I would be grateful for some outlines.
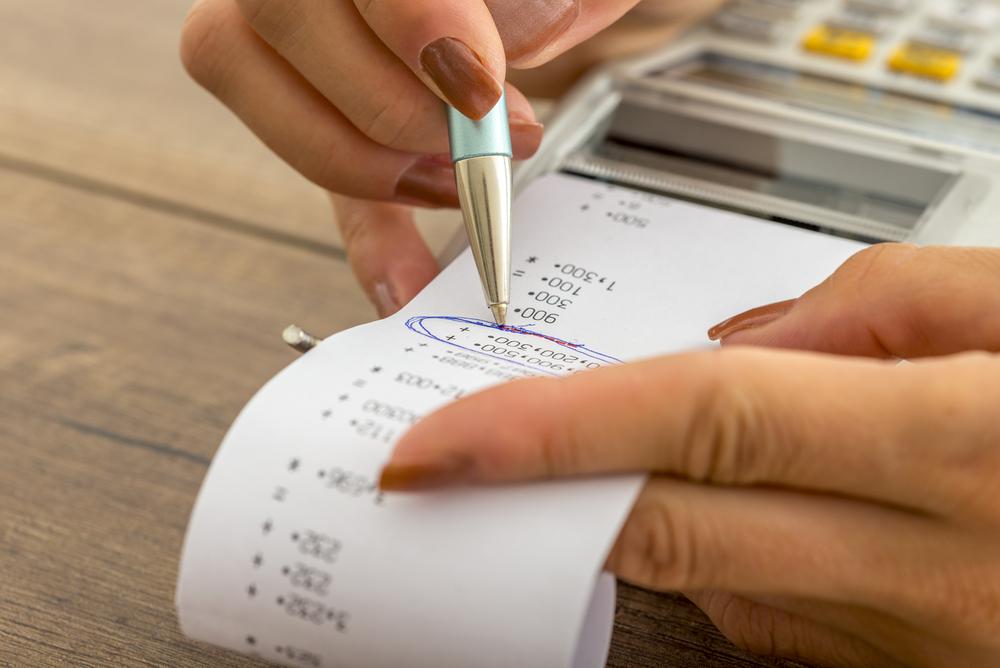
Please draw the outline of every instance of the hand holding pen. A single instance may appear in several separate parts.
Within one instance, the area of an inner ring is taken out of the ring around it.
[[[190,74],[238,115],[271,149],[306,177],[335,194],[339,223],[355,274],[383,316],[395,311],[434,276],[438,266],[413,224],[410,206],[458,207],[458,197],[449,146],[444,102],[471,119],[482,119],[506,92],[513,159],[530,157],[540,144],[542,129],[523,94],[505,81],[508,67],[521,68],[543,64],[606,27],[635,5],[638,0],[606,0],[597,4],[575,0],[289,0],[197,0],[190,14],[183,35],[182,56]]]

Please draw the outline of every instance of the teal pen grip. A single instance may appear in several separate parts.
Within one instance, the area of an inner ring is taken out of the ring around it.
[[[452,107],[448,105],[448,121],[452,162],[479,156],[502,155],[510,157],[512,154],[508,116],[505,94],[502,94],[494,108],[478,121],[470,119]]]

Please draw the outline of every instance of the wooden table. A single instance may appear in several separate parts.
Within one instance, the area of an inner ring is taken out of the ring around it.
[[[66,0],[0,1],[0,327],[0,664],[24,666],[251,666],[256,661],[186,640],[179,633],[172,601],[180,548],[192,504],[215,448],[237,412],[259,386],[293,358],[278,337],[283,326],[294,321],[326,334],[374,317],[351,277],[323,195],[268,153],[229,113],[189,82],[178,64],[176,46],[185,0],[104,0],[96,4]],[[749,658],[728,644],[696,609],[683,599],[624,587],[621,594],[611,666],[714,666],[779,665]],[[452,231],[454,219],[423,223],[433,245],[439,248]]]

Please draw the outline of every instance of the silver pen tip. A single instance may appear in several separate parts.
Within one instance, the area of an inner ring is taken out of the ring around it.
[[[505,323],[508,305],[507,303],[498,303],[489,305],[497,325],[504,326]]]

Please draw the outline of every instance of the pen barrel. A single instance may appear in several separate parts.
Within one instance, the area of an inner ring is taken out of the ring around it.
[[[468,118],[452,107],[448,106],[448,122],[452,161],[456,162],[474,157],[496,155],[511,157],[512,154],[508,116],[505,94],[502,94],[494,108],[478,121]]]
[[[487,302],[491,306],[509,303],[510,261],[511,183],[511,158],[505,155],[485,155],[462,159],[455,162],[456,179],[460,204],[470,244],[483,287]]]

